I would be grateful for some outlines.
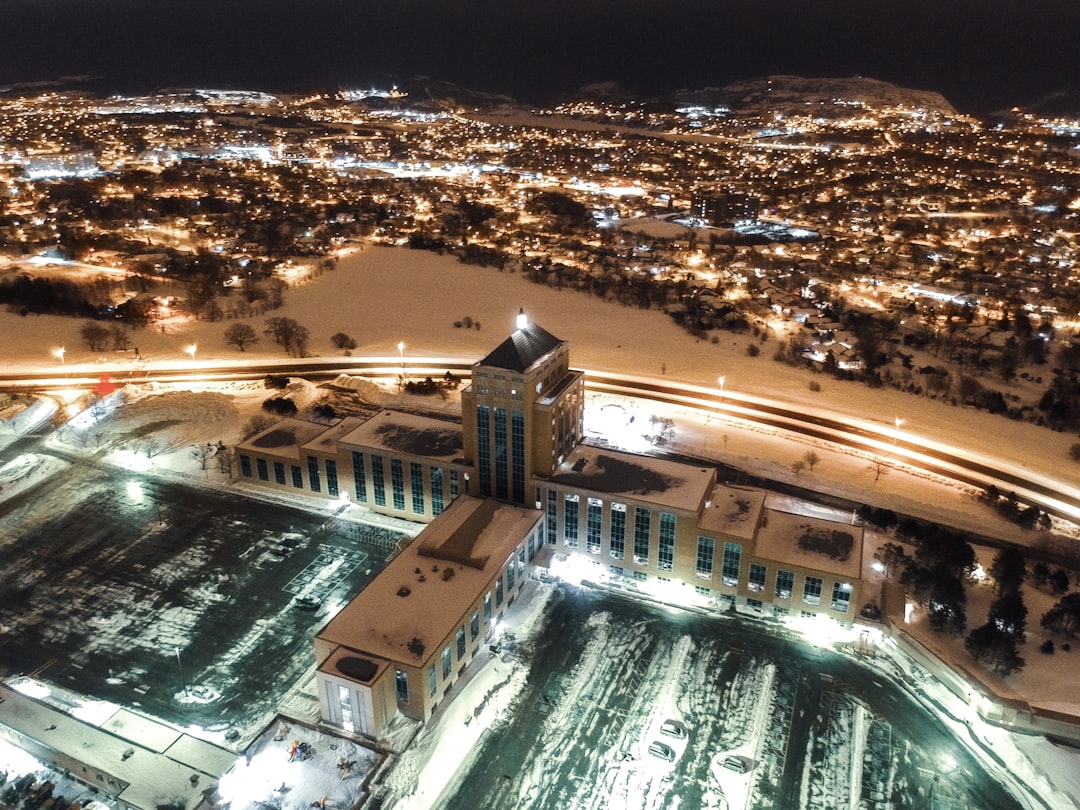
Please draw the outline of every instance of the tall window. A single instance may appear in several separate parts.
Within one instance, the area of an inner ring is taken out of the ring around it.
[[[564,541],[567,548],[576,549],[578,545],[579,515],[579,504],[580,498],[578,494],[568,492],[564,494]]]
[[[624,558],[625,552],[626,528],[626,504],[612,502],[610,512],[611,519],[609,552],[611,557],[620,560]]]
[[[457,656],[460,661],[464,659],[466,652],[466,640],[465,627],[461,626],[457,632],[456,637],[456,646]]]
[[[849,583],[843,583],[837,582],[833,585],[831,601],[831,606],[834,611],[845,613],[847,612],[850,604],[852,587]]]
[[[557,538],[558,500],[557,491],[549,489],[547,493],[547,510],[546,533],[546,543],[555,545]]]
[[[705,579],[711,579],[713,573],[715,546],[715,539],[711,537],[699,536],[698,540],[696,560],[696,573],[698,577]]]
[[[490,591],[485,594],[483,607],[485,624],[490,624],[492,619],[491,593]]]
[[[303,488],[303,480],[301,467],[295,465],[291,465],[291,474],[292,484],[294,488],[301,489]]]
[[[252,477],[252,469],[250,456],[240,455],[239,457],[241,473],[244,477]]]
[[[659,521],[658,566],[660,570],[671,571],[673,567],[674,552],[676,532],[676,515],[672,513],[661,512]]]
[[[336,461],[327,459],[325,463],[327,482],[327,492],[330,497],[337,497],[339,492]]]
[[[409,693],[408,676],[407,672],[400,670],[395,670],[395,680],[397,700],[404,703],[408,703],[410,698]]]
[[[643,507],[635,507],[634,536],[633,552],[635,564],[648,564],[650,555],[651,510]]]
[[[738,584],[741,559],[741,546],[738,544],[727,542],[724,547],[722,571],[722,581],[724,585],[731,586],[737,586]]]
[[[384,470],[383,457],[379,455],[371,455],[372,480],[373,494],[375,504],[379,506],[386,506],[385,487],[385,475]]]
[[[821,598],[822,586],[823,582],[821,578],[807,576],[804,583],[803,596],[803,602],[807,604],[816,605],[820,604]]]
[[[526,478],[525,467],[525,421],[523,411],[511,411],[511,422],[512,500],[516,503],[524,503]]]
[[[443,511],[444,507],[443,476],[443,470],[439,467],[431,467],[430,472],[432,507],[432,511],[433,515],[438,515]]]
[[[506,409],[501,407],[494,407],[495,470],[495,497],[504,500],[508,499],[508,445]]]
[[[309,456],[307,459],[309,478],[309,487],[312,492],[321,492],[320,472],[317,458]]]
[[[441,656],[442,670],[442,676],[445,681],[449,677],[452,670],[452,652],[451,648],[448,644],[444,649]]]
[[[268,468],[266,460],[261,458],[257,458],[256,461],[258,476],[259,480],[265,481],[269,480]]]
[[[507,590],[512,593],[515,583],[515,564],[513,560],[513,556],[512,555],[506,570]]]
[[[470,624],[470,637],[473,642],[478,639],[480,635],[480,628],[479,613],[478,611],[474,611],[471,617]]]
[[[490,444],[491,440],[490,409],[488,405],[477,404],[477,467],[481,496],[491,496],[491,449]]]
[[[451,469],[449,474],[450,488],[450,494],[451,500],[455,499],[459,494],[459,479],[457,470]]]
[[[425,506],[423,472],[423,466],[415,462],[410,462],[410,474],[412,510],[414,514],[424,514]]]
[[[749,590],[756,593],[763,592],[766,584],[767,570],[766,566],[754,563],[749,566],[748,578]]]
[[[431,665],[428,670],[428,677],[429,695],[434,696],[437,690],[437,682],[435,666]]]
[[[401,459],[391,458],[391,476],[393,503],[394,508],[401,511],[405,510],[404,481],[403,465]]]
[[[495,587],[495,603],[496,607],[500,607],[503,603],[504,589],[504,583],[501,576],[496,580]]]
[[[587,532],[586,539],[588,553],[597,554],[601,553],[602,531],[602,511],[603,503],[600,499],[589,497],[587,503],[587,523],[586,528]]]
[[[367,502],[367,496],[366,479],[364,466],[363,453],[352,451],[352,458],[355,495],[357,502]]]
[[[275,481],[278,485],[286,485],[286,480],[285,467],[283,463],[274,461],[273,465]]]
[[[794,579],[794,573],[789,571],[778,570],[776,581],[775,597],[778,599],[790,599],[793,593]]]

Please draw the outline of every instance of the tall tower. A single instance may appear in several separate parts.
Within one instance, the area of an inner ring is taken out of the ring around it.
[[[472,366],[472,382],[462,393],[464,459],[476,469],[476,480],[470,482],[468,493],[523,505],[527,504],[527,487],[530,476],[548,477],[581,439],[583,427],[583,373],[569,369],[569,344],[528,321],[523,311],[517,316],[517,329],[487,356]]]

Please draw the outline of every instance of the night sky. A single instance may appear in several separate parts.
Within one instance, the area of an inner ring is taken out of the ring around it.
[[[361,86],[419,74],[542,104],[589,82],[615,81],[642,95],[709,86],[776,73],[810,76],[869,76],[920,89],[939,90],[961,110],[978,113],[1029,102],[1054,90],[1080,88],[1080,2],[1074,0],[711,0],[295,0],[0,0],[0,85],[88,74],[102,78],[99,87],[108,92],[141,92],[164,87],[209,86],[289,91]]]

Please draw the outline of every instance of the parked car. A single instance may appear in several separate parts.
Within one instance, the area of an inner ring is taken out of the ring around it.
[[[675,757],[675,751],[671,746],[659,741],[653,741],[649,746],[648,750],[650,754],[666,761],[673,761]]]
[[[321,601],[315,597],[309,596],[304,596],[295,599],[294,604],[298,609],[309,611],[316,611],[321,605]]]
[[[685,725],[676,720],[670,719],[665,719],[660,728],[660,734],[677,739],[685,739],[688,733]]]
[[[727,756],[723,761],[723,767],[734,772],[742,774],[749,771],[749,765],[745,758],[737,756]]]

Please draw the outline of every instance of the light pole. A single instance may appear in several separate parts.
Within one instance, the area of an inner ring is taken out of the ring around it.
[[[192,361],[194,361],[197,349],[197,344],[193,343],[185,348],[185,350],[190,356]]]
[[[896,444],[898,439],[899,433],[903,424],[903,419],[897,416],[894,421],[895,427],[897,433],[894,437],[894,444]]]
[[[178,646],[174,648],[183,691],[186,696],[187,693],[186,682],[184,678],[181,661],[179,648]]]
[[[398,342],[397,347],[399,352],[400,364],[401,368],[399,384],[399,388],[404,389],[405,381],[405,369],[404,350],[405,346],[404,342]]]
[[[66,349],[63,347],[59,347],[61,348],[54,349],[52,353],[61,363],[61,365],[66,365],[65,360],[65,355]]]
[[[719,400],[722,401],[723,397],[724,383],[725,385],[726,377],[722,375],[718,377],[718,382],[720,391]]]

